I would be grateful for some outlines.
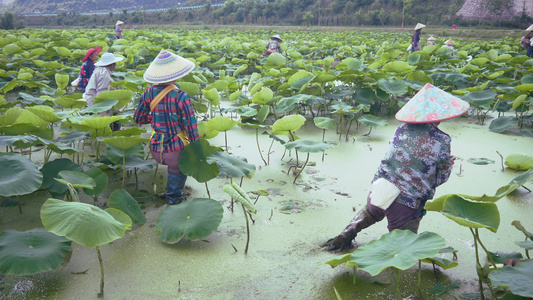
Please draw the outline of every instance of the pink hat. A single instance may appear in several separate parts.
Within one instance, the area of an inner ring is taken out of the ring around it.
[[[398,111],[395,116],[398,121],[406,123],[430,123],[443,121],[458,117],[466,113],[470,107],[469,103],[454,96],[430,84],[426,84],[421,90]]]

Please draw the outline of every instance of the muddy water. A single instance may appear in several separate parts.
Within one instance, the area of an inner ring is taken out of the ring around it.
[[[363,299],[396,299],[395,275],[388,270],[373,278],[358,270],[356,286],[352,282],[352,270],[341,266],[334,268],[320,264],[335,256],[320,249],[319,244],[340,232],[358,210],[364,205],[370,182],[383,155],[397,123],[391,120],[389,126],[374,128],[369,136],[367,127],[354,130],[347,141],[339,141],[334,131],[326,133],[326,140],[337,145],[327,151],[323,162],[321,154],[311,154],[310,160],[316,164],[307,167],[294,185],[294,174],[287,174],[290,164],[296,161],[295,153],[284,153],[284,148],[276,141],[269,156],[270,164],[265,167],[255,144],[255,131],[236,127],[228,133],[229,153],[246,158],[258,168],[254,177],[243,181],[243,188],[248,191],[264,189],[269,191],[269,196],[261,196],[256,204],[258,212],[251,227],[251,239],[248,254],[244,255],[246,231],[242,210],[228,211],[229,197],[220,189],[229,180],[216,178],[208,183],[211,198],[221,201],[225,208],[224,217],[217,231],[202,241],[182,241],[172,246],[160,242],[155,233],[156,219],[166,206],[160,199],[143,198],[147,221],[115,242],[100,247],[105,267],[105,299],[336,299],[334,287],[344,300],[356,297]],[[486,125],[477,125],[472,117],[441,123],[440,128],[452,136],[452,152],[457,158],[450,180],[438,189],[436,197],[450,193],[459,193],[475,195],[494,194],[498,187],[505,185],[518,174],[507,168],[503,173],[498,152],[504,156],[514,153],[532,154],[533,139],[492,133]],[[6,276],[0,299],[95,299],[99,288],[100,272],[95,250],[75,244],[72,258],[64,269],[33,276],[18,277]],[[443,235],[448,245],[458,250],[458,267],[440,272],[439,279],[447,284],[460,279],[460,287],[438,297],[425,291],[426,298],[461,298],[463,294],[477,292],[473,239],[469,230],[437,213],[429,212],[421,223],[419,232],[430,231]],[[502,217],[500,227],[497,234],[480,229],[481,239],[490,250],[508,252],[522,250],[513,243],[523,239],[523,234],[510,225],[513,220],[520,220],[527,230],[533,230],[533,194],[522,188],[497,203]],[[39,207],[49,196],[44,190],[22,198],[25,203],[22,216],[16,207],[0,207],[0,225],[2,229],[25,230],[40,226]],[[400,289],[402,297],[416,295],[417,267],[401,273]],[[386,233],[386,222],[382,221],[359,234],[356,242],[364,244]],[[297,132],[301,138],[321,140],[322,132],[309,124]],[[430,266],[423,266],[422,289],[434,287],[436,280]],[[207,197],[206,186],[189,179],[191,197]],[[151,191],[152,172],[140,172],[140,190]],[[488,165],[475,165],[468,162],[468,158],[487,158],[496,162]],[[260,135],[260,143],[265,159],[271,139]],[[223,146],[225,138],[221,135],[210,141],[212,145]],[[121,179],[119,175],[112,177],[110,185],[118,187]],[[135,189],[130,176],[127,189],[134,194]],[[160,189],[164,188],[163,178],[158,176]],[[305,154],[299,154],[299,162],[305,161]],[[289,214],[286,207],[296,208]],[[533,185],[530,181],[527,185],[532,190]],[[98,204],[106,202],[103,196]],[[88,197],[81,200],[92,203]]]

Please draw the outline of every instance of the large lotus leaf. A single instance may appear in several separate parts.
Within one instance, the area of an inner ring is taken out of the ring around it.
[[[95,182],[95,187],[91,189],[84,188],[83,191],[84,189],[85,195],[86,194],[90,196],[97,195],[103,192],[107,186],[108,182],[108,176],[100,169],[95,167],[86,171],[85,174],[91,177]]]
[[[69,76],[65,74],[56,73],[55,76],[55,80],[57,87],[61,90],[65,89],[69,82]]]
[[[264,82],[262,81],[258,82],[257,82],[250,88],[249,93],[250,91],[250,95],[253,95],[260,89],[264,86]]]
[[[143,159],[145,154],[144,148],[142,144],[137,144],[133,146],[124,150],[121,149],[113,146],[112,145],[108,145],[108,147],[106,151],[106,155],[109,160],[114,164],[118,164],[122,165],[124,157],[126,157],[126,161],[129,156],[134,156]]]
[[[53,195],[62,196],[68,190],[67,186],[55,180],[57,177],[59,172],[65,170],[75,171],[79,172],[83,172],[83,168],[78,165],[74,163],[69,159],[65,158],[60,158],[49,162],[44,165],[40,170],[43,176],[42,186],[47,188]]]
[[[288,150],[290,150],[294,148],[300,152],[308,153],[312,153],[323,152],[328,149],[332,147],[333,145],[323,142],[319,141],[315,141],[304,139],[298,139],[298,140],[284,144],[285,148]]]
[[[257,213],[257,209],[256,208],[247,194],[242,188],[237,185],[233,184],[229,185],[225,185],[222,190],[227,193],[234,199],[238,202],[240,203],[252,213],[256,214]]]
[[[211,146],[207,140],[203,139],[199,139],[186,146],[180,155],[180,159],[178,165],[181,171],[186,175],[192,176],[194,178],[199,182],[205,182],[214,178],[220,173],[216,163],[208,163],[207,158],[218,151],[222,151],[220,147]]]
[[[208,90],[212,88],[214,88],[219,92],[227,90],[229,85],[228,81],[224,80],[216,80],[216,81],[212,83],[208,86],[207,85],[206,90]]]
[[[413,65],[419,62],[420,60],[420,54],[415,52],[409,55],[407,61],[410,65]]]
[[[360,247],[354,251],[351,260],[355,262],[359,269],[367,271],[370,275],[374,276],[389,267],[394,267],[401,270],[405,270],[416,264],[418,260],[430,257],[434,257],[445,244],[445,240],[440,235],[430,232],[424,232],[418,235],[408,230],[395,230],[384,235],[378,240],[374,240]]]
[[[286,63],[286,59],[282,54],[278,53],[272,53],[272,54],[268,56],[266,61],[264,65],[267,68],[278,68],[284,66]]]
[[[122,119],[122,116],[94,116],[96,117],[86,118],[80,121],[79,124],[85,126],[86,126],[92,129],[96,129],[97,130],[105,128],[110,124],[114,122]]]
[[[25,108],[42,119],[47,122],[56,122],[61,120],[63,119],[56,115],[53,108],[48,106],[42,105],[38,105]]]
[[[221,116],[217,116],[206,122],[206,126],[213,130],[219,131],[223,131],[224,132],[229,130],[234,127],[237,123],[237,121],[229,119],[228,117]]]
[[[411,73],[407,76],[407,79],[410,80],[419,81],[423,83],[428,83],[433,84],[434,82],[435,81],[424,72],[424,71],[419,70]]]
[[[398,74],[406,73],[412,70],[412,66],[407,62],[401,61],[393,61],[395,62],[390,62],[385,64],[383,67],[383,71],[389,72],[400,73]]]
[[[119,100],[118,104],[116,104],[113,108],[114,110],[118,110],[124,107],[129,103],[133,96],[133,91],[122,89],[116,89],[118,90],[106,91],[105,91],[99,94],[94,98],[93,103],[98,103],[106,100],[110,100],[114,99]]]
[[[218,106],[220,102],[220,95],[216,88],[211,88],[209,89],[203,89],[202,92],[205,98],[211,102],[214,106]]]
[[[395,96],[399,96],[403,95],[408,92],[408,86],[402,81],[394,79],[388,79],[382,78],[378,80],[378,84],[379,88],[386,92]]]
[[[303,91],[308,85],[310,83],[314,80],[315,76],[313,75],[309,76],[307,76],[300,79],[291,83],[290,86],[293,89],[298,90],[301,94]]]
[[[363,124],[368,127],[377,127],[384,126],[388,125],[388,122],[385,120],[375,116],[367,114],[364,114],[357,119],[357,121]]]
[[[316,117],[312,120],[314,120],[315,125],[319,128],[327,130],[335,129],[337,121],[338,120],[330,118],[326,117]]]
[[[513,294],[528,298],[533,297],[533,260],[520,261],[515,267],[505,266],[500,269],[494,270],[489,274],[489,278],[494,286],[502,286],[510,289]]]
[[[54,100],[55,103],[60,106],[67,109],[72,108],[81,108],[87,105],[87,102],[83,100],[79,99],[75,99],[67,96],[63,96]]]
[[[96,183],[93,178],[81,172],[64,170],[58,173],[58,178],[54,178],[59,182],[66,185],[70,183],[73,187],[78,188],[84,188],[91,189],[95,187]]]
[[[3,52],[7,55],[11,55],[22,52],[22,48],[20,48],[17,44],[11,43],[13,44],[8,44],[3,47]]]
[[[148,161],[143,159],[136,156],[126,155],[125,164],[125,169],[128,170],[132,170],[139,169],[144,171],[148,171],[154,169],[158,164],[157,162],[153,161]]]
[[[0,196],[4,197],[29,194],[37,190],[41,185],[43,181],[43,174],[39,171],[34,163],[22,155],[14,153],[0,153],[0,166],[2,166],[0,170]]]
[[[299,71],[293,74],[289,77],[288,84],[290,85],[294,83],[295,82],[308,77],[313,77],[314,75],[310,72],[303,70],[299,70]]]
[[[489,63],[489,59],[482,57],[477,57],[479,58],[475,58],[470,61],[470,63],[475,65],[477,66],[481,66],[487,63],[488,61]]]
[[[111,215],[114,219],[121,223],[125,225],[125,229],[127,230],[131,230],[133,223],[132,219],[127,214],[120,210],[115,208],[106,208],[105,211],[106,212]]]
[[[517,126],[518,122],[518,120],[513,116],[503,116],[496,119],[492,120],[489,126],[489,130],[496,133],[500,133],[504,132],[508,129]]]
[[[14,125],[20,125],[18,124],[25,125],[30,125],[38,128],[40,127],[44,127],[48,126],[50,122],[48,122],[42,119],[38,116],[32,112],[28,110],[23,110]]]
[[[181,90],[185,91],[188,95],[192,96],[196,96],[200,91],[200,87],[198,84],[190,82],[178,82],[178,86],[179,86]]]
[[[13,230],[6,230],[0,233],[0,274],[9,275],[31,275],[57,269],[65,265],[71,257],[72,250],[70,241],[61,236],[58,236],[41,228],[21,232]]]
[[[213,154],[206,159],[208,163],[216,162],[217,166],[220,171],[220,175],[226,177],[237,177],[248,176],[255,171],[256,168],[255,165],[247,163],[247,159],[243,157],[238,157],[230,155],[226,152],[221,151]]]
[[[68,48],[64,47],[54,47],[54,50],[61,56],[72,57],[73,54],[72,53]]]
[[[333,74],[321,74],[317,76],[313,79],[314,81],[315,82],[323,83],[326,82],[333,82],[337,77]]]
[[[527,95],[523,94],[522,94],[515,99],[512,104],[513,109],[518,110],[516,109],[523,105],[526,106],[528,105],[528,101],[526,101]]]
[[[125,213],[130,217],[134,224],[143,224],[146,222],[146,218],[141,210],[140,206],[137,202],[125,189],[119,189],[112,192],[108,199],[109,207],[117,209]]]
[[[93,205],[79,202],[66,202],[61,200],[50,198],[45,202],[41,208],[40,216],[43,224],[48,231],[67,238],[79,244],[89,247],[94,247],[108,243],[120,238],[124,235],[126,228],[125,224],[119,222],[113,218],[110,214],[99,208]]]
[[[524,84],[533,84],[533,74],[526,74],[528,75],[524,75],[521,79],[521,83]]]
[[[212,129],[207,126],[206,127],[206,122],[199,122],[198,125],[198,131],[200,138],[206,139],[210,139],[216,137],[219,133],[219,131],[215,130]]]
[[[376,98],[376,94],[372,89],[368,88],[361,88],[356,90],[352,97],[353,99],[359,103],[364,104],[369,104]]]
[[[429,263],[437,265],[446,270],[457,266],[458,264],[457,262],[442,258],[438,257],[434,257],[430,258],[425,258],[420,260],[423,262]]]
[[[143,138],[139,136],[117,136],[115,137],[105,138],[100,141],[110,145],[111,145],[122,150],[125,150],[130,148],[138,144],[145,142],[149,142],[149,138]]]
[[[0,146],[10,146],[18,144],[29,144],[31,145],[33,143],[38,139],[34,136],[23,135],[19,135],[11,136],[6,135],[4,136],[0,136]]]
[[[252,102],[256,104],[263,104],[267,102],[273,98],[273,93],[271,89],[267,87],[263,87],[259,92],[255,93],[252,99]]]
[[[185,238],[191,240],[203,239],[215,231],[219,226],[223,216],[223,210],[222,206],[219,202],[212,199],[204,198],[194,198],[179,204],[167,207],[158,218],[156,226],[156,233],[159,239],[164,242],[170,244],[176,243]]]
[[[514,243],[520,247],[522,248],[530,251],[533,250],[533,241],[531,240],[527,240],[525,241],[515,241]]]
[[[496,204],[489,202],[473,202],[457,195],[452,196],[447,198],[443,205],[442,214],[459,224],[471,228],[486,228],[496,233],[500,223],[500,215]]]
[[[519,170],[524,170],[533,169],[533,156],[525,154],[511,154],[506,157],[504,162],[509,168]]]
[[[463,100],[467,101],[468,102],[477,106],[481,106],[489,104],[491,102],[496,99],[497,93],[493,90],[485,90],[481,91],[478,91],[469,93],[463,96]]]
[[[277,120],[272,126],[272,131],[277,133],[280,134],[286,134],[290,132],[293,132],[299,129],[304,124],[306,119],[303,116],[299,115],[289,115]]]
[[[119,102],[117,99],[113,99],[109,100],[105,100],[98,103],[96,103],[81,110],[80,113],[85,114],[90,113],[95,114],[109,110]]]
[[[238,114],[243,117],[252,117],[256,115],[257,115],[257,109],[247,106],[243,105],[239,107],[238,106],[237,113]]]

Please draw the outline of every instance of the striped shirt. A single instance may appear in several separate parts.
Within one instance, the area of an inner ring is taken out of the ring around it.
[[[173,90],[166,95],[152,112],[150,110],[150,103],[167,85],[156,85],[147,89],[143,94],[134,115],[134,122],[140,124],[146,124],[150,123],[155,133],[151,139],[151,150],[157,152],[161,152],[161,140],[163,140],[163,152],[172,152],[184,148],[182,141],[177,135],[181,130],[185,130],[190,141],[193,142],[199,138],[196,119],[194,110],[188,94],[180,90]]]
[[[453,166],[451,162],[451,151],[450,147],[451,139],[448,134],[441,131],[434,123],[418,124],[409,124],[403,123],[398,126],[390,143],[389,149],[384,159],[382,160],[374,179],[383,178],[392,183],[401,190],[401,194],[395,201],[414,209],[433,197],[437,186],[441,185],[448,180]]]

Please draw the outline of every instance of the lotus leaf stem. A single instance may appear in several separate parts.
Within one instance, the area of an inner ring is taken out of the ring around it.
[[[100,266],[101,274],[100,288],[100,292],[98,293],[98,297],[103,297],[104,295],[104,272],[103,263],[100,251],[98,246],[95,247],[96,250]]]
[[[21,202],[19,198],[19,195],[16,196],[19,209],[19,213],[22,214],[22,206]]]
[[[260,156],[261,156],[261,158],[265,164],[266,167],[268,165],[263,156],[261,151],[259,142],[258,137],[258,130],[256,127],[256,141]]]
[[[297,179],[302,172],[306,165],[307,165],[309,158],[309,153],[307,153],[307,158],[303,166],[295,178],[293,182],[294,183],[295,183]]]
[[[323,131],[323,140],[321,141],[325,142],[325,134],[326,130],[324,128]],[[325,152],[323,152],[322,158],[322,162],[323,160],[324,162]]]
[[[245,218],[246,222],[247,234],[247,239],[244,253],[247,254],[248,249],[249,245],[250,235],[249,223],[247,213],[245,208],[243,204],[241,202],[242,209],[243,207],[243,211]]]
[[[477,239],[476,240],[475,234],[472,228],[469,228],[474,237],[475,254],[476,260],[477,269],[479,270],[478,274],[478,281],[480,294],[480,298],[481,300],[485,300],[485,297],[483,292],[483,288],[481,275],[485,276],[483,273],[483,270],[479,260],[479,255]],[[483,274],[479,274],[480,272]]]
[[[123,166],[122,164],[123,174],[122,185],[122,189],[124,189],[125,185],[126,170],[125,167],[125,151],[126,150],[122,149],[123,159]]]
[[[497,151],[495,152],[500,156],[501,160],[502,172],[504,172],[504,159],[502,155]]]
[[[353,284],[355,287],[356,283],[356,276],[357,266],[356,264],[353,268]]]
[[[211,198],[207,183],[207,182],[206,180],[205,184],[208,195],[208,198]]]
[[[269,159],[271,151],[272,146],[273,146],[274,141],[272,138],[271,144],[268,151],[267,156],[267,164],[269,164]]]
[[[397,298],[399,300],[401,300],[399,284],[400,278],[400,274],[399,269],[395,268],[396,274],[396,282]]]

